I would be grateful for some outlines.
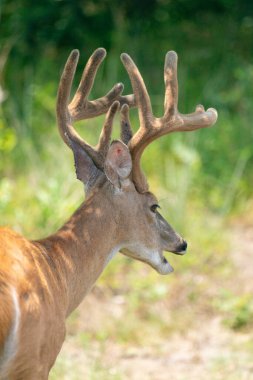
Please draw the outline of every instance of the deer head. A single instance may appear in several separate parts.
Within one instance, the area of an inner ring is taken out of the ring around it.
[[[161,136],[178,131],[189,131],[210,126],[216,122],[217,112],[211,108],[206,111],[200,104],[194,113],[186,115],[180,114],[177,109],[178,90],[177,79],[177,54],[172,51],[166,54],[164,70],[165,90],[164,115],[158,118],[153,115],[150,99],[143,80],[133,60],[125,53],[120,56],[129,75],[132,85],[134,95],[120,96],[124,85],[118,84],[105,96],[94,101],[87,101],[98,67],[105,56],[105,49],[97,49],[90,58],[86,66],[80,83],[73,100],[69,103],[70,91],[78,60],[79,54],[76,49],[72,52],[65,66],[60,82],[57,101],[57,115],[59,131],[64,141],[72,150],[74,155],[77,178],[84,183],[86,191],[86,199],[93,205],[93,209],[103,209],[107,214],[109,220],[114,222],[115,228],[115,249],[128,256],[147,263],[163,275],[174,271],[162,252],[167,251],[179,254],[185,254],[187,246],[186,241],[175,232],[158,211],[158,202],[156,198],[149,190],[147,181],[140,167],[141,156],[145,148],[154,140]],[[73,121],[94,117],[107,112],[103,128],[97,145],[93,147],[81,138],[72,126]],[[121,139],[110,142],[114,116],[119,109],[121,117]],[[129,119],[129,107],[138,106],[140,126],[137,132],[133,135]],[[106,235],[100,239],[106,239]]]

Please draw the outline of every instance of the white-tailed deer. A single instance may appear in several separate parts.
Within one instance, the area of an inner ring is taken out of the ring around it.
[[[60,82],[57,100],[57,116],[59,131],[64,141],[73,151],[77,176],[85,185],[86,200],[63,227],[54,234],[42,240],[30,241],[9,229],[1,228],[0,234],[0,378],[6,380],[46,380],[65,338],[65,319],[76,308],[93,285],[111,258],[119,251],[126,255],[146,263],[162,274],[169,274],[173,269],[163,255],[163,250],[179,254],[185,254],[187,244],[172,228],[157,211],[158,203],[154,195],[149,191],[146,179],[140,168],[141,155],[147,145],[160,136],[177,131],[188,131],[210,126],[217,120],[217,112],[213,109],[204,110],[202,106],[198,106],[193,114],[181,115],[177,109],[177,56],[175,52],[167,52],[164,71],[165,83],[165,91],[164,116],[157,118],[153,115],[149,97],[143,80],[135,64],[127,54],[122,54],[122,61],[130,77],[134,95],[120,96],[124,85],[118,84],[105,96],[94,101],[87,101],[97,70],[105,55],[105,49],[97,49],[88,61],[76,94],[69,105],[70,92],[79,56],[78,51],[73,50],[66,64]],[[94,117],[107,111],[105,122],[97,147],[92,147],[79,136],[72,126],[73,121]],[[121,140],[110,142],[114,116],[120,107],[121,117]],[[128,112],[130,106],[138,106],[140,129],[133,135],[131,130]]]

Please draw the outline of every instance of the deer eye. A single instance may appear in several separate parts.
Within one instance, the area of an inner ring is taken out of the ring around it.
[[[159,208],[161,207],[157,204],[153,204],[150,208],[150,210],[154,213],[156,213],[157,209],[158,208]]]

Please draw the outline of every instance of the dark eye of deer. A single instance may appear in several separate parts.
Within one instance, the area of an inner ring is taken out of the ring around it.
[[[151,206],[150,209],[153,213],[156,213],[158,207],[159,208],[161,207],[157,204],[155,204]]]

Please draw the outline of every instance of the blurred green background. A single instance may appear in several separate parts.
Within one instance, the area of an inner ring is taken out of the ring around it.
[[[55,118],[55,104],[58,81],[69,52],[74,48],[79,48],[81,56],[75,80],[77,85],[84,65],[93,51],[100,46],[106,47],[108,55],[98,73],[90,99],[102,96],[117,82],[125,83],[125,93],[132,92],[128,77],[119,58],[120,53],[128,52],[137,64],[143,76],[150,94],[154,112],[158,117],[163,111],[163,60],[168,49],[178,52],[179,110],[183,113],[192,112],[197,104],[216,108],[220,114],[215,127],[194,132],[170,135],[153,143],[144,154],[143,165],[149,178],[151,188],[159,198],[163,214],[189,242],[189,254],[183,258],[169,257],[175,269],[174,275],[163,278],[144,265],[119,256],[108,267],[91,294],[69,320],[67,342],[52,374],[51,379],[141,379],[167,379],[165,361],[170,366],[172,379],[253,379],[252,359],[253,351],[251,330],[253,323],[252,275],[253,235],[252,231],[253,203],[252,183],[253,179],[253,2],[246,0],[212,0],[204,3],[199,0],[94,1],[38,0],[0,0],[0,202],[1,224],[10,226],[31,238],[39,238],[51,233],[61,226],[83,200],[83,187],[75,178],[72,154],[58,136]],[[78,125],[79,132],[92,143],[96,143],[103,120],[99,118]],[[131,116],[133,127],[138,128],[137,112],[133,109]],[[114,135],[119,136],[119,121],[115,121]],[[211,350],[205,352],[207,341]],[[182,352],[182,346],[189,348]]]

